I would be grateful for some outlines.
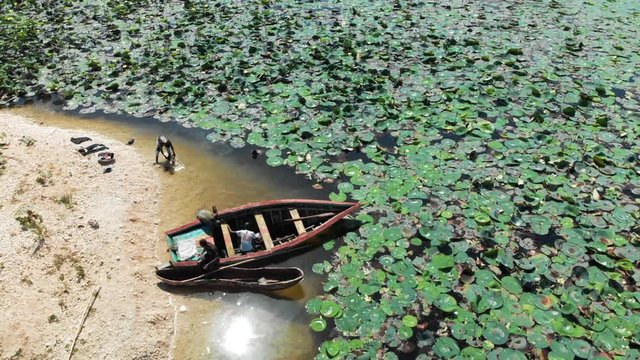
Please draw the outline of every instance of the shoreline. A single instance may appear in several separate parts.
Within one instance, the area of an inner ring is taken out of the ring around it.
[[[40,359],[66,358],[80,321],[94,288],[101,285],[101,289],[87,318],[74,350],[74,358],[127,358],[146,359],[169,358],[174,330],[173,325],[175,313],[169,294],[159,289],[152,271],[157,261],[156,252],[160,190],[160,179],[155,169],[148,164],[136,148],[93,132],[66,129],[39,124],[30,118],[0,112],[0,144],[0,157],[6,161],[0,180],[3,184],[0,194],[0,309],[5,320],[0,328],[0,358],[22,357]],[[76,149],[95,143],[102,143],[115,153],[116,163],[102,167],[97,161],[97,154],[82,156]],[[71,142],[70,137],[88,136],[94,140],[77,145]],[[103,172],[108,166],[113,170],[108,173]]]

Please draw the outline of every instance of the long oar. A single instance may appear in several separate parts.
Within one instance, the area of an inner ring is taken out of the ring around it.
[[[336,215],[336,214],[332,212],[327,212],[329,213],[324,213],[313,215],[306,216],[297,218],[287,219],[283,220],[286,222],[296,221],[310,218],[327,217],[333,216]]]
[[[214,270],[202,274],[195,277],[179,281],[182,283],[190,282],[196,280],[204,278],[212,274],[228,268],[236,267],[243,264],[258,260],[264,260],[257,258],[252,258],[240,262],[220,267]],[[297,247],[281,253],[279,254],[285,253],[291,251],[295,251],[304,249],[313,246],[308,244],[307,246]]]
[[[72,357],[76,342],[80,334],[84,324],[95,301],[101,288],[101,286],[96,286],[91,296],[89,303],[88,303],[83,316],[79,325],[69,353],[68,359],[71,359]]]
[[[202,274],[195,277],[183,280],[180,281],[182,282],[189,282],[194,280],[198,280],[208,276],[209,275],[220,271],[225,269],[234,267],[256,260],[255,258],[251,258],[253,259],[249,259],[236,263],[220,267],[216,269]]]

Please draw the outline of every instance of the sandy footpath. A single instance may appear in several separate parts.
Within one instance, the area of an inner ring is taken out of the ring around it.
[[[167,359],[173,333],[174,307],[170,304],[169,295],[158,288],[153,269],[157,261],[155,253],[159,207],[159,179],[152,166],[132,147],[97,134],[43,126],[25,118],[0,112],[0,165],[0,205],[0,359],[66,359],[79,324],[92,293],[98,284],[101,289],[76,344],[73,359]],[[97,154],[82,156],[76,149],[97,142],[104,144],[117,155],[111,173],[103,173],[104,167],[97,163]],[[71,143],[70,137],[87,136],[94,140],[78,145]],[[26,229],[17,220],[22,219]]]

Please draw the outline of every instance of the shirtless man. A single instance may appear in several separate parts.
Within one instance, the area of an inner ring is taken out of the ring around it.
[[[156,142],[155,159],[156,163],[158,163],[158,157],[160,153],[168,160],[173,164],[175,164],[175,158],[176,156],[174,148],[170,140],[163,136],[158,137]],[[165,149],[167,150],[167,154],[165,154]]]

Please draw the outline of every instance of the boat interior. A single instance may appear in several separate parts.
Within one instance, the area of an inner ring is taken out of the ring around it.
[[[197,226],[186,229],[169,237],[169,243],[173,261],[198,260],[198,254],[189,259],[179,259],[175,252],[180,241],[187,240],[194,241],[198,252],[203,252],[198,243],[202,238],[215,243],[221,258],[232,257],[244,254],[240,249],[240,239],[233,231],[242,230],[250,230],[261,235],[261,240],[254,240],[254,248],[253,252],[267,250],[290,241],[315,229],[336,215],[348,208],[344,206],[308,206],[295,208],[290,205],[264,208],[251,208],[244,211],[225,214],[221,214],[212,223],[202,223]]]

